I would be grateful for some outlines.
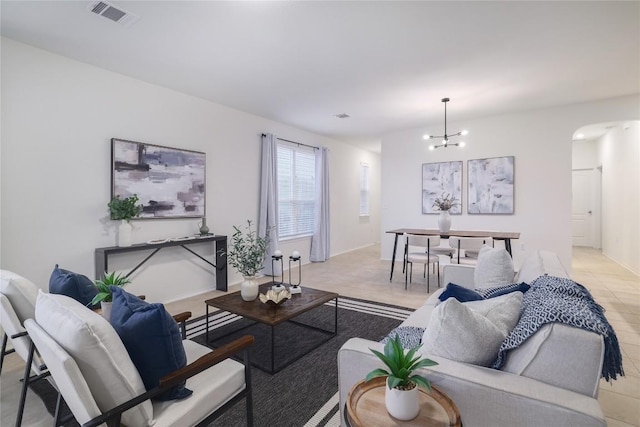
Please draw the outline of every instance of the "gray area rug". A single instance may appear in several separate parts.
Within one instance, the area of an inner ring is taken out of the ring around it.
[[[254,410],[254,423],[256,427],[326,427],[339,425],[337,393],[338,389],[337,354],[339,349],[349,338],[358,337],[379,341],[402,322],[412,311],[405,308],[341,297],[338,306],[338,335],[272,376],[252,366]],[[314,331],[287,322],[279,326],[276,335],[276,354],[279,359],[295,356],[326,338]],[[266,327],[254,324],[225,339],[230,340],[236,336],[251,334],[256,337],[256,343],[252,346],[251,357],[257,361],[270,359],[269,340]],[[299,316],[296,320],[311,325],[333,331],[334,311],[334,301]],[[240,317],[223,311],[210,313],[210,330],[219,336],[243,327],[246,321]],[[230,427],[246,425],[245,403],[243,399],[210,425]],[[205,322],[203,317],[187,322],[187,337],[204,345]],[[39,381],[38,393],[50,411],[55,407],[56,391],[45,381]],[[66,426],[78,425],[67,422]]]

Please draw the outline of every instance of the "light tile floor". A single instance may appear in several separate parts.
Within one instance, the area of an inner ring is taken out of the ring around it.
[[[600,251],[586,248],[574,248],[572,278],[590,289],[594,297],[606,310],[606,316],[615,329],[622,348],[626,376],[610,384],[604,381],[600,385],[599,401],[610,427],[640,426],[640,278],[602,255]],[[397,262],[393,282],[389,281],[389,261],[380,261],[380,249],[378,245],[336,256],[324,263],[304,265],[302,269],[302,282],[306,286],[338,292],[344,296],[382,302],[416,309],[424,302],[426,295],[426,285],[418,270],[414,271],[414,281],[405,292],[401,263]],[[5,362],[0,383],[1,425],[14,425],[19,389],[19,381],[24,365],[16,355],[10,355]],[[204,300],[224,293],[217,291],[211,292],[165,305],[170,312],[192,311],[194,318],[205,313]],[[24,426],[50,426],[51,419],[38,398],[30,393],[28,397]],[[431,293],[437,288],[434,274],[431,283]],[[237,285],[229,290],[237,290]]]

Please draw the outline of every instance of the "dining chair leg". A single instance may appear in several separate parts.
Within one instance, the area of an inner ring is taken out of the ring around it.
[[[408,278],[408,261],[405,261],[406,267],[405,271],[404,269],[405,279],[405,290],[407,290]]]
[[[438,288],[440,288],[440,271],[439,260],[437,263],[437,274]]]

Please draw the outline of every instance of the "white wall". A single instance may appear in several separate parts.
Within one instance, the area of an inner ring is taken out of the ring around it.
[[[574,141],[572,145],[573,150],[572,153],[572,169],[575,170],[596,168],[599,164],[598,153],[598,145],[597,140],[585,140],[581,141]]]
[[[602,250],[605,255],[639,275],[640,272],[640,121],[631,121],[622,126],[617,126],[605,134],[598,142],[599,161],[602,166]]]
[[[56,263],[62,267],[94,277],[93,248],[115,245],[115,228],[107,218],[107,205],[110,195],[110,141],[113,137],[207,152],[207,220],[212,233],[231,235],[233,225],[241,225],[248,219],[258,220],[260,133],[269,132],[290,140],[329,147],[331,176],[331,253],[336,254],[377,242],[380,228],[379,203],[380,155],[327,138],[98,68],[3,38],[2,42],[1,251],[1,266],[31,279],[46,290],[50,273]],[[215,281],[211,269],[185,251],[178,248],[162,250],[133,276],[132,292],[146,294],[149,301],[165,302],[212,289]],[[198,220],[174,220],[135,221],[134,242],[193,234],[198,230]],[[368,222],[359,221],[359,162],[369,162],[372,179],[372,215]],[[147,254],[136,253],[115,257],[110,261],[115,269],[128,270]],[[305,263],[308,259],[309,238],[280,245],[285,253],[299,248]],[[230,267],[229,283],[238,283],[241,277]],[[199,251],[212,258],[214,249],[203,246]]]
[[[437,228],[437,215],[422,215],[421,210],[421,163],[463,160],[463,215],[452,215],[452,229],[463,228],[514,231],[521,232],[521,240],[513,242],[514,256],[517,266],[525,252],[537,249],[555,250],[567,268],[571,269],[571,200],[572,136],[575,130],[587,124],[618,120],[637,120],[640,116],[640,97],[628,96],[601,101],[459,122],[455,122],[455,113],[449,114],[448,128],[453,130],[466,129],[471,133],[464,138],[468,145],[461,149],[455,147],[429,151],[427,142],[422,139],[422,134],[442,132],[443,122],[427,124],[422,128],[387,134],[382,137],[382,228],[382,258],[391,259],[393,237],[385,231],[404,227]],[[466,160],[515,155],[515,215],[467,215],[467,165]]]

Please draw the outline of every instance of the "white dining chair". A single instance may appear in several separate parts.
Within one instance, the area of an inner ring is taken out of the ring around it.
[[[478,254],[483,245],[494,246],[493,238],[489,237],[469,237],[449,236],[449,244],[456,252],[452,259],[452,263],[462,264],[467,263],[474,264],[477,260]]]
[[[441,236],[427,236],[410,234],[406,234],[406,239],[404,257],[405,290],[412,279],[412,268],[414,263],[420,263],[424,265],[424,271],[423,275],[427,280],[427,293],[429,293],[430,279],[427,273],[430,264],[436,269],[437,267],[438,288],[440,285],[440,268],[438,255],[432,253],[431,249],[440,245]]]

